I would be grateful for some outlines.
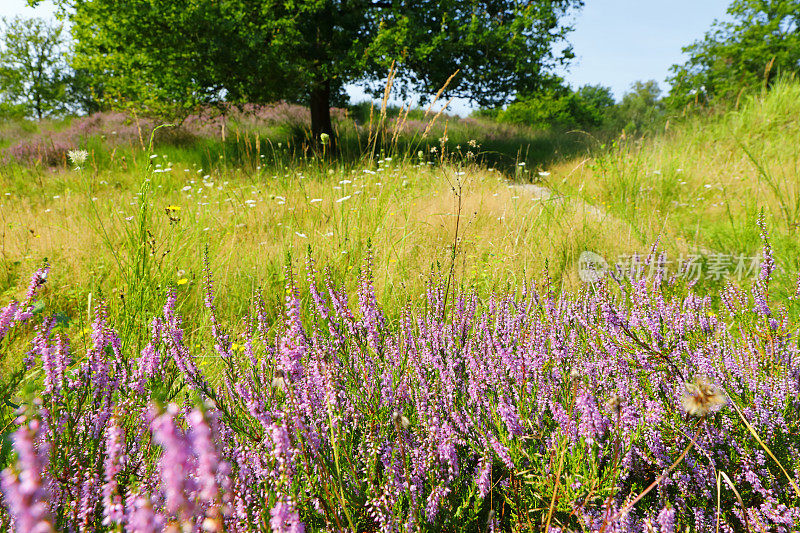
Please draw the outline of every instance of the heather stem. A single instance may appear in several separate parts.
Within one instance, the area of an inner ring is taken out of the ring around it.
[[[695,444],[695,440],[699,434],[702,427],[698,424],[697,429],[689,444],[674,463],[660,476],[635,498],[613,516],[609,522],[612,523],[633,508],[633,506],[659,484],[670,473],[680,464],[691,449]]]

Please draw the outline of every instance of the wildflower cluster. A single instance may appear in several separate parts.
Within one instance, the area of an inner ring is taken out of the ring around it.
[[[125,353],[103,305],[96,308],[89,349],[80,355],[46,318],[35,332],[32,355],[43,370],[45,385],[13,426],[14,455],[3,471],[0,527],[17,531],[399,531],[567,530],[604,531],[742,531],[756,524],[765,531],[793,531],[800,523],[800,507],[795,489],[800,453],[800,354],[786,310],[766,301],[767,276],[754,291],[758,304],[731,285],[723,296],[727,318],[710,312],[710,300],[690,293],[667,300],[663,290],[670,280],[635,280],[616,292],[602,281],[576,296],[523,284],[518,293],[482,299],[468,292],[448,299],[443,284],[430,283],[423,307],[407,307],[395,324],[378,305],[368,261],[359,279],[355,305],[329,277],[320,283],[313,261],[308,260],[306,290],[289,274],[283,319],[277,327],[267,322],[264,302],[258,299],[238,338],[219,320],[210,271],[204,276],[210,335],[222,367],[207,368],[187,340],[186,330],[173,293],[150,325],[150,341],[139,354]],[[722,472],[737,490],[717,490]]]

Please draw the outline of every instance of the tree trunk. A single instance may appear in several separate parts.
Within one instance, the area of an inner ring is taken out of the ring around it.
[[[311,129],[314,142],[321,145],[321,135],[325,133],[328,137],[327,140],[328,150],[334,149],[334,140],[330,109],[330,97],[331,95],[330,82],[327,80],[312,87],[310,94]]]

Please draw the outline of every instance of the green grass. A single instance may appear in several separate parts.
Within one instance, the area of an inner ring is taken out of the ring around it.
[[[629,224],[641,240],[651,242],[660,236],[662,244],[674,255],[695,253],[705,257],[720,254],[753,256],[758,254],[761,243],[755,219],[764,210],[780,267],[775,285],[782,297],[793,292],[798,263],[797,224],[800,218],[800,154],[796,148],[800,140],[800,83],[786,81],[776,86],[768,93],[748,99],[737,109],[722,114],[694,116],[669,122],[666,129],[643,139],[618,139],[604,151],[577,168],[573,162],[559,164],[550,180],[566,194],[579,196]]]
[[[49,311],[63,313],[66,329],[83,330],[88,297],[108,299],[111,314],[127,317],[126,328],[135,333],[162,304],[165,288],[176,286],[184,314],[202,313],[201,276],[203,251],[207,246],[227,317],[240,316],[258,290],[264,290],[273,318],[278,316],[289,255],[297,273],[310,249],[318,265],[328,269],[334,281],[351,285],[371,245],[379,294],[390,315],[422,294],[428,278],[454,272],[454,282],[486,294],[518,289],[521,279],[538,278],[545,267],[557,288],[579,286],[577,262],[582,251],[595,251],[609,260],[647,251],[657,239],[672,259],[696,254],[706,270],[716,253],[756,256],[761,246],[754,218],[764,208],[779,262],[775,296],[792,293],[798,264],[797,225],[799,213],[800,84],[787,82],[727,113],[673,120],[665,130],[639,139],[621,138],[605,144],[582,133],[540,133],[493,124],[439,117],[426,136],[409,131],[368,151],[369,129],[342,123],[338,158],[285,135],[278,126],[268,129],[233,123],[225,139],[157,133],[153,159],[134,144],[114,148],[101,136],[85,139],[91,157],[82,170],[5,165],[0,171],[2,234],[0,238],[0,294],[3,302],[24,292],[28,276],[46,257],[54,266],[45,303]],[[557,194],[543,200],[508,185],[512,182],[542,181]],[[699,290],[715,291],[724,280],[700,279]],[[385,122],[399,124],[397,116]]]

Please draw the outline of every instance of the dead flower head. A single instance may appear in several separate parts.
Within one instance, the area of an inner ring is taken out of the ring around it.
[[[696,375],[694,380],[685,384],[685,391],[681,400],[682,406],[687,413],[692,416],[703,417],[727,404],[727,397],[722,388],[712,382],[705,375]]]
[[[275,371],[271,384],[274,390],[285,391],[287,390],[287,382],[285,378],[285,373],[279,369]]]
[[[409,419],[405,416],[398,410],[394,410],[392,414],[392,420],[397,429],[408,429],[410,423]]]
[[[617,393],[613,393],[610,397],[606,403],[606,407],[615,415],[620,416],[622,400]]]

